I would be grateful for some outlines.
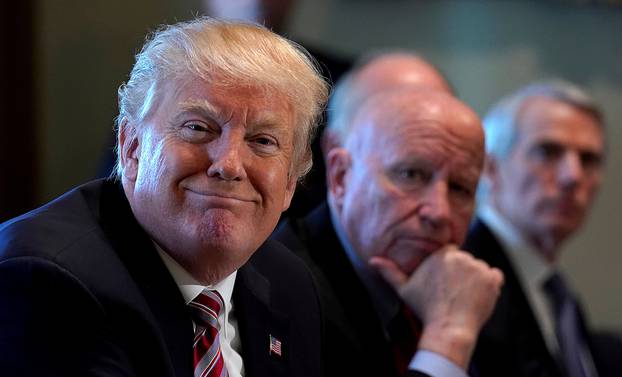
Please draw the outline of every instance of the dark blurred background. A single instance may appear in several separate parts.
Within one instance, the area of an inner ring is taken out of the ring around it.
[[[558,76],[585,86],[602,105],[607,115],[609,154],[604,185],[589,221],[579,236],[571,241],[562,266],[569,270],[595,325],[622,329],[622,280],[619,276],[622,263],[622,199],[622,66],[622,1],[569,0],[300,0],[294,3],[282,33],[316,49],[347,59],[373,48],[401,47],[418,50],[446,74],[461,97],[481,114],[500,96],[531,80]],[[2,74],[0,81],[0,222],[39,205],[72,187],[95,177],[110,144],[116,111],[116,89],[127,77],[133,62],[133,56],[140,47],[147,32],[160,24],[183,20],[205,12],[201,0],[47,0],[4,0],[0,6],[0,67]]]

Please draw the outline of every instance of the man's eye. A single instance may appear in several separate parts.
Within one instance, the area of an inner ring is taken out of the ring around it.
[[[580,158],[582,165],[584,169],[593,170],[600,168],[602,163],[602,156],[596,153],[590,152],[585,152],[580,154]]]
[[[542,160],[554,160],[559,158],[562,154],[563,150],[561,146],[553,143],[543,143],[536,146],[533,151],[534,155],[538,158]]]
[[[184,123],[180,129],[180,134],[181,138],[189,142],[194,143],[200,143],[208,141],[212,139],[217,131],[214,131],[208,124],[198,121],[191,121]]]
[[[208,128],[198,123],[188,123],[184,126],[187,128],[193,131],[201,131],[203,132],[208,131]]]
[[[422,170],[421,169],[411,168],[403,168],[398,171],[400,177],[407,179],[424,179],[426,178],[428,174]]]
[[[450,183],[449,186],[450,190],[462,196],[469,197],[473,196],[473,190],[462,184],[458,183]]]
[[[421,176],[420,172],[414,169],[402,169],[398,171],[399,175],[401,178],[410,179],[414,178],[419,177]]]
[[[276,141],[268,137],[258,137],[254,139],[254,141],[255,143],[260,144],[265,146],[269,146],[276,145]]]
[[[394,176],[397,181],[403,184],[408,185],[416,185],[427,182],[430,178],[431,174],[422,169],[410,167],[398,167],[394,172]]]
[[[279,146],[279,142],[277,138],[272,135],[266,134],[260,134],[249,137],[249,141],[254,145],[258,147],[263,149],[268,148],[275,148]]]
[[[271,135],[262,134],[249,137],[248,142],[250,147],[257,153],[262,155],[266,154],[270,155],[277,152],[279,149],[279,141]]]

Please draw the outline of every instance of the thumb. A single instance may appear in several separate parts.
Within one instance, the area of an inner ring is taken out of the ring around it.
[[[407,282],[409,277],[391,260],[386,258],[380,257],[372,257],[369,261],[369,265],[377,270],[380,274],[396,291]]]

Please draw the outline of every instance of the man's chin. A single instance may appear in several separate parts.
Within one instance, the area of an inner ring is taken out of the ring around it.
[[[576,223],[577,222],[571,223],[566,222],[566,223],[559,224],[559,223],[552,227],[551,233],[553,234],[558,241],[558,243],[564,242],[565,240],[569,238],[580,228],[580,224]]]
[[[196,230],[199,239],[201,239],[205,242],[227,243],[235,232],[235,226],[233,225],[240,221],[234,217],[236,216],[228,210],[222,209],[210,209],[204,213]]]
[[[404,273],[409,276],[412,275],[421,264],[425,258],[425,256],[419,256],[415,258],[412,257],[408,258],[404,258],[403,260],[393,259],[393,260],[400,269]]]
[[[581,227],[582,221],[576,218],[576,216],[563,216],[555,216],[548,222],[547,227],[550,231],[551,234],[554,234],[564,238],[569,236],[575,232]]]
[[[535,242],[535,246],[540,249],[546,250],[549,252],[555,251],[568,239],[575,233],[579,226],[579,225],[573,222],[565,221],[549,221],[547,222],[542,222],[535,224],[530,228],[532,237],[530,237],[533,242]]]

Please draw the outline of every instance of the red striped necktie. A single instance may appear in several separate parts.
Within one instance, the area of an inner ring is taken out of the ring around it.
[[[224,303],[221,295],[215,290],[204,289],[198,296],[189,303],[196,326],[193,347],[194,373],[194,377],[227,377],[228,373],[223,359],[220,346],[218,317],[224,308]]]

